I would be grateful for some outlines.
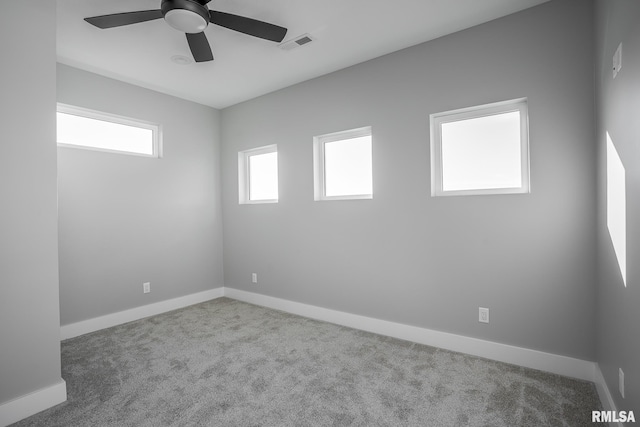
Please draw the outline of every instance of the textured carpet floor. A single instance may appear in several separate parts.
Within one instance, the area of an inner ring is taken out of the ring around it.
[[[223,298],[64,341],[62,345],[62,374],[67,383],[69,401],[20,422],[14,426],[308,426],[591,426],[591,411],[601,409],[593,383],[576,380],[320,322],[228,299]]]

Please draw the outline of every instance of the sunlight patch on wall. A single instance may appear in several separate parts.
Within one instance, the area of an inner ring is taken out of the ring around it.
[[[607,133],[607,225],[611,237],[625,288],[627,284],[626,277],[626,198],[625,169],[612,141],[608,132]]]

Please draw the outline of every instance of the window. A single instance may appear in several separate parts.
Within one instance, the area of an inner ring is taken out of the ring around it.
[[[624,166],[620,158],[613,142],[608,132],[606,133],[607,143],[606,155],[607,169],[607,226],[613,245],[618,264],[622,277],[624,286],[627,287],[626,280],[627,271],[626,264],[626,175]]]
[[[260,203],[274,203],[278,202],[278,169],[277,144],[244,151],[238,153],[239,167],[239,203],[243,204]]]
[[[373,198],[372,181],[372,138],[371,127],[356,129],[314,137],[314,177],[315,185],[314,194],[315,200],[369,199]]]
[[[431,115],[431,160],[432,196],[525,193],[530,191],[529,179],[528,138],[528,115],[526,98],[445,112]]]
[[[160,157],[160,148],[161,130],[159,125],[134,119],[114,115],[82,108],[61,104],[57,105],[57,142],[59,146],[128,154],[151,157]]]

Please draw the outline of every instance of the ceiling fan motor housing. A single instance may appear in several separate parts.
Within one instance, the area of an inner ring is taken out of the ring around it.
[[[163,17],[170,26],[182,32],[189,33],[201,33],[207,26],[209,22],[209,11],[207,7],[193,0],[162,0],[161,9]]]

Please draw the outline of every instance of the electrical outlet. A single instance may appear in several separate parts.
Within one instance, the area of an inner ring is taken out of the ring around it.
[[[487,308],[479,307],[479,322],[484,323],[489,323],[489,309]]]
[[[150,291],[150,282],[147,282],[143,283],[143,293],[149,293]]]
[[[252,273],[252,283],[257,283],[258,281],[257,277],[257,273]]]
[[[623,398],[625,398],[625,394],[624,377],[624,373],[620,367],[619,370],[619,390],[622,397]]]

